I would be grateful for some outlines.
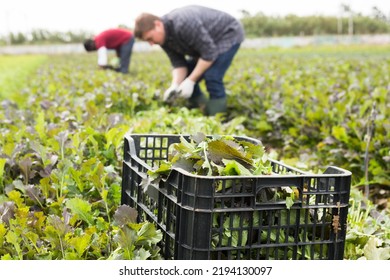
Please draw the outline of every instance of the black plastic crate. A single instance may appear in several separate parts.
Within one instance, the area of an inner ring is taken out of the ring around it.
[[[166,180],[160,182],[159,188],[150,188],[146,191],[141,185],[142,180],[147,177],[146,172],[168,158],[168,149],[170,145],[180,141],[180,135],[128,134],[124,140],[123,180],[122,185],[122,203],[136,208],[139,214],[139,221],[147,220],[155,223],[164,235],[160,245],[165,259],[342,259],[346,233],[346,224],[351,181],[351,172],[335,167],[328,167],[323,174],[306,173],[271,159],[274,175],[250,176],[202,176],[191,174],[183,170],[173,169]],[[284,189],[295,191],[297,198],[288,210],[285,199],[275,197]],[[256,139],[244,137],[235,137],[239,139],[259,143]]]

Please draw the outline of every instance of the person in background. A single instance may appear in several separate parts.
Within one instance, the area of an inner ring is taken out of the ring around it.
[[[134,38],[133,34],[130,30],[119,28],[105,30],[97,35],[92,39],[88,39],[84,41],[84,46],[85,50],[89,52],[93,51],[97,51],[98,55],[98,66],[103,69],[109,69],[114,70],[118,72],[125,73],[129,73],[129,67],[131,58],[132,50],[134,43]],[[115,50],[117,58],[119,58],[119,67],[114,67],[108,63],[108,50]]]
[[[223,81],[224,76],[241,44],[244,39],[244,31],[240,22],[229,14],[221,11],[196,5],[192,5],[176,9],[161,17],[148,13],[144,13],[138,16],[135,23],[134,33],[136,37],[152,44],[159,44],[168,56],[173,67],[171,85],[165,92],[163,98],[166,102],[175,94],[189,100],[189,108],[199,107],[207,115],[213,115],[226,112],[227,106],[226,102],[227,98]],[[204,79],[209,96],[208,100],[199,87],[199,82]]]

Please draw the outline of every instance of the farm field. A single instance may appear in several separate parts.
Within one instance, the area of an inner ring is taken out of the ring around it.
[[[332,164],[352,172],[352,187],[344,259],[390,259],[390,217],[389,213],[390,167],[390,48],[386,47],[330,47],[279,49],[241,49],[226,76],[226,87],[228,91],[228,116],[204,117],[199,110],[189,110],[182,106],[168,106],[160,99],[171,80],[169,63],[163,52],[133,53],[129,75],[97,70],[95,54],[54,55],[50,56],[0,56],[2,98],[0,116],[0,259],[160,259],[158,244],[162,234],[149,222],[136,224],[134,210],[120,205],[124,135],[128,133],[219,134],[248,136],[261,140],[270,156],[300,169],[320,173]],[[16,73],[12,63],[26,66]],[[124,223],[123,216],[131,217],[130,223]],[[369,189],[369,200],[363,194]]]
[[[27,76],[48,58],[44,55],[21,55],[19,56],[0,56],[0,70],[1,74],[0,79],[0,98],[10,97],[12,94],[16,94],[25,86]]]

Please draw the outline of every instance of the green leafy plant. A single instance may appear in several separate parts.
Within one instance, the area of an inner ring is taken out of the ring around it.
[[[365,200],[362,194],[354,190],[351,195],[351,206],[349,210],[348,223],[348,228],[346,240],[346,247],[345,254],[347,259],[365,259],[386,260],[390,259],[390,217],[384,210],[380,211],[376,210],[372,202]]]

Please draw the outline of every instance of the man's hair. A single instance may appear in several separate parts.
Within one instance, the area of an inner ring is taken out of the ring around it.
[[[97,49],[96,48],[95,41],[92,39],[86,39],[84,42],[84,46],[85,50],[89,52],[89,51],[93,51]]]
[[[152,14],[146,13],[142,13],[142,14],[138,16],[135,22],[134,34],[136,38],[142,39],[143,33],[144,33],[151,30],[155,27],[155,21],[157,20],[161,20],[161,18]]]

